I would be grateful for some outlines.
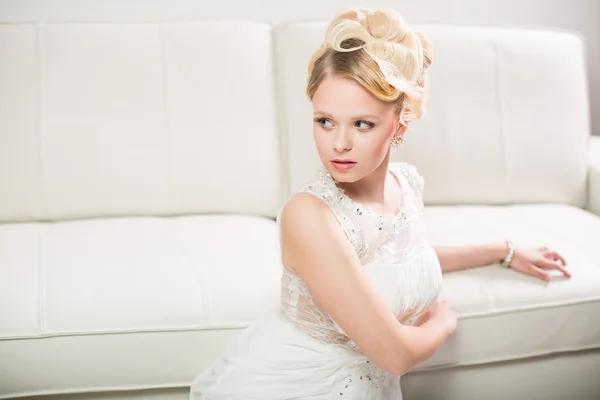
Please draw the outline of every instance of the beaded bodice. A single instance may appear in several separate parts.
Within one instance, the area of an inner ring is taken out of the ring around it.
[[[395,214],[378,214],[347,196],[322,165],[318,169],[316,178],[304,186],[301,191],[315,195],[329,206],[352,245],[368,276],[399,320],[406,324],[414,324],[419,316],[436,300],[441,287],[441,270],[436,254],[429,244],[423,217],[424,208],[422,199],[423,179],[414,166],[406,163],[390,163],[389,170],[396,179],[403,193],[403,200],[400,210]],[[319,306],[300,277],[283,268],[280,315],[316,339],[356,350],[356,346],[333,319]],[[279,226],[279,214],[276,220]]]

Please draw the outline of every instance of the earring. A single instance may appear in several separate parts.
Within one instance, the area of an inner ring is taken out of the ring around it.
[[[391,141],[391,144],[394,148],[402,146],[403,142],[404,144],[404,139],[403,135],[394,135]]]

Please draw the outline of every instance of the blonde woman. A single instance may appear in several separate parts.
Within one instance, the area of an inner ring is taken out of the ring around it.
[[[389,163],[391,148],[401,144],[409,122],[423,117],[427,70],[433,61],[430,46],[425,36],[406,27],[400,14],[394,11],[373,11],[366,9],[351,9],[339,13],[329,25],[325,41],[310,60],[307,92],[314,109],[314,138],[322,164],[314,180],[288,199],[277,219],[280,230],[283,269],[281,303],[279,311],[245,330],[224,354],[193,381],[190,400],[373,399],[402,399],[400,377],[432,354],[457,328],[457,317],[446,301],[438,301],[443,271],[498,263],[547,280],[546,269],[557,269],[568,277],[563,257],[548,249],[515,248],[511,242],[473,246],[434,248],[428,243],[423,218],[423,179],[414,166],[404,163]]]

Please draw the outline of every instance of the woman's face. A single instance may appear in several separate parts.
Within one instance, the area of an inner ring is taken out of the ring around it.
[[[331,175],[339,182],[355,182],[368,175],[381,165],[389,151],[391,141],[395,127],[405,128],[398,124],[398,119],[394,112],[393,107],[377,99],[358,84],[348,79],[339,77],[326,77],[320,84],[313,97],[314,136],[318,152],[321,160]],[[402,129],[398,132],[403,133]]]

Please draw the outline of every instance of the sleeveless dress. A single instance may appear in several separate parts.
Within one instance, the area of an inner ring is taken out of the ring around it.
[[[272,400],[295,399],[329,400],[334,399],[379,400],[402,399],[400,377],[375,367],[341,328],[317,303],[300,277],[282,268],[280,308],[243,331],[227,349],[223,355],[196,377],[191,386],[190,400]],[[400,322],[406,325],[414,325],[418,319],[437,299],[441,289],[442,275],[438,257],[428,241],[424,222],[422,197],[423,179],[414,166],[406,163],[389,163],[389,170],[396,179],[403,192],[403,204],[397,214],[378,214],[348,197],[336,184],[323,165],[318,168],[316,177],[300,190],[315,195],[330,207],[362,263],[364,271]],[[276,220],[279,227],[280,210]]]

